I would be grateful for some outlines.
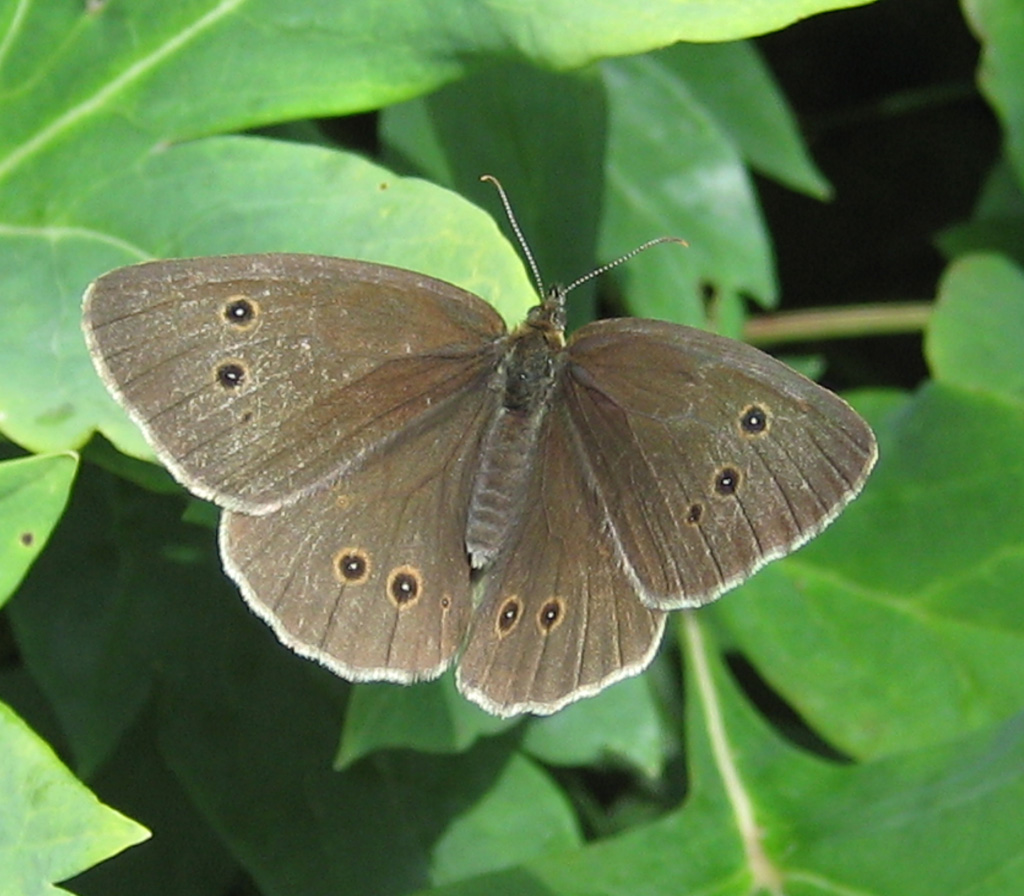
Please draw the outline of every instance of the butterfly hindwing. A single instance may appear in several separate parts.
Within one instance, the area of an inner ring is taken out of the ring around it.
[[[503,716],[519,712],[550,713],[571,701],[596,692],[615,681],[644,670],[661,642],[665,614],[642,606],[615,553],[615,547],[602,523],[603,511],[581,460],[571,432],[572,423],[563,407],[552,406],[543,424],[519,517],[499,558],[484,574],[480,586],[480,602],[474,614],[466,647],[458,666],[459,689],[489,711]]]
[[[470,569],[464,546],[466,512],[479,436],[494,399],[486,389],[467,392],[431,425],[405,434],[404,438],[364,461],[333,484],[261,517],[225,511],[221,524],[221,550],[226,569],[238,583],[249,605],[274,628],[281,640],[301,654],[317,659],[350,680],[388,680],[406,682],[438,676],[450,663],[464,637],[472,611]]]

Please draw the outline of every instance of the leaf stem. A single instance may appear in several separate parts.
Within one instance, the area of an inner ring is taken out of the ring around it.
[[[743,334],[745,341],[755,345],[775,345],[794,342],[918,332],[923,330],[933,310],[933,304],[928,302],[870,304],[838,308],[812,309],[788,312],[780,312],[751,319],[746,322]]]
[[[776,896],[782,895],[782,875],[764,850],[761,827],[758,825],[752,800],[737,764],[726,727],[719,694],[713,679],[701,625],[693,611],[682,611],[683,633],[701,701],[711,751],[723,783],[738,829],[753,882],[752,892],[766,891]]]

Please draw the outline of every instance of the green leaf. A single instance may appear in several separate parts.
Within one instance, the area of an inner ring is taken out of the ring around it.
[[[67,454],[31,457],[0,462],[0,607],[6,602],[46,543],[64,508],[78,467],[77,455]]]
[[[541,772],[513,754],[512,745],[494,738],[450,758],[405,750],[382,752],[335,773],[329,765],[346,686],[331,674],[288,652],[236,601],[221,592],[215,602],[199,601],[184,609],[195,620],[191,662],[174,662],[165,681],[160,747],[207,821],[265,892],[311,896],[344,892],[404,892],[466,869],[499,868],[576,842],[575,824],[557,787]],[[512,833],[507,827],[510,802],[528,794],[516,809],[531,820]],[[476,853],[466,853],[465,842],[477,843]]]
[[[940,285],[937,304],[928,326],[925,348],[930,365],[939,381],[1021,400],[1024,396],[1024,367],[1021,363],[1019,348],[1024,342],[1024,272],[1002,257],[995,255],[972,255],[957,260],[948,268]]]
[[[544,855],[577,847],[581,844],[575,817],[568,803],[547,776],[525,757],[512,756],[481,799],[466,812],[454,819],[432,851],[431,878],[433,883],[440,884],[463,879],[482,873],[515,866]]]
[[[452,675],[448,674],[437,681],[423,683],[414,688],[385,683],[369,683],[354,690],[347,707],[344,727],[335,766],[342,769],[377,750],[392,748],[408,748],[430,753],[455,753],[465,751],[480,738],[505,731],[517,723],[515,719],[500,719],[489,715],[457,693]]]
[[[940,232],[936,238],[937,244],[948,258],[971,253],[1000,252],[1020,265],[1024,264],[1024,194],[1020,180],[1006,158],[1002,157],[989,172],[971,217]]]
[[[1024,185],[1024,96],[1019,89],[1024,77],[1024,21],[1021,17],[1019,4],[1014,0],[964,0],[962,5],[967,19],[982,45],[982,53],[978,77],[979,85],[1001,120],[1005,133],[1009,158],[1014,166],[1019,184]]]
[[[650,55],[677,75],[731,139],[744,158],[753,168],[785,185],[819,199],[829,198],[832,189],[810,157],[800,135],[794,114],[754,44],[745,41],[716,44],[680,44]]]
[[[727,40],[766,32],[816,12],[859,4],[854,0],[750,0],[719,7],[698,1],[650,0],[637,16],[618,6],[582,7],[573,0],[559,0],[541,5],[482,8],[470,0],[455,0],[439,11],[426,4],[381,4],[366,0],[341,4],[295,0],[205,0],[184,6],[141,0],[129,6],[40,6],[7,18],[5,83],[26,86],[8,93],[3,116],[8,125],[0,142],[0,179],[39,166],[54,173],[72,157],[111,161],[113,171],[137,155],[137,145],[283,120],[372,109],[426,92],[460,76],[487,56],[517,56],[547,67],[568,69],[604,56],[636,53],[681,40]],[[82,172],[72,165],[59,179],[57,195],[78,194]],[[31,210],[34,196],[23,196],[18,212]],[[118,139],[108,144],[99,135],[109,128]],[[176,95],[189,96],[189,104],[170,101]]]
[[[692,789],[684,806],[661,819],[600,843],[529,862],[519,868],[428,891],[433,894],[557,894],[714,893],[721,894],[784,893],[789,895],[870,893],[930,896],[934,893],[1002,896],[1019,870],[1024,853],[1014,826],[1024,789],[1024,715],[953,744],[853,767],[824,763],[785,742],[747,706],[715,654],[715,644],[697,615],[688,614],[683,627],[689,677],[687,721]],[[996,832],[992,837],[981,826],[965,839],[964,818],[984,818]],[[950,860],[935,862],[937,853]]]
[[[761,572],[713,610],[764,677],[830,742],[857,757],[872,757],[925,746],[1006,718],[1024,705],[1019,658],[1024,648],[1024,608],[1017,593],[1024,570],[1024,523],[1018,510],[1024,500],[1024,421],[1019,408],[1021,379],[1016,347],[1024,331],[1024,289],[1018,269],[996,256],[977,256],[955,261],[946,274],[925,342],[937,379],[877,422],[881,460],[863,495],[828,532],[789,558]]]
[[[1019,599],[1019,583],[1024,573],[1024,519],[1018,511],[1024,500],[1024,416],[1007,401],[931,383],[878,427],[881,460],[864,493],[827,532],[789,558],[767,567],[714,609],[760,672],[827,740],[855,756],[870,757],[921,747],[1005,718],[1024,705],[1020,660],[1024,646],[1024,605]]]
[[[609,764],[631,767],[653,779],[663,771],[664,751],[668,737],[647,676],[627,679],[591,698],[571,705],[559,713],[531,721],[523,738],[523,749],[540,759],[555,766],[578,766],[599,767]]]
[[[177,483],[166,469],[154,462],[151,450],[146,446],[148,460],[120,452],[103,437],[97,436],[90,440],[83,450],[82,455],[85,461],[96,465],[107,471],[150,490],[164,494],[179,495],[183,494],[183,487]]]
[[[145,828],[103,804],[69,772],[48,746],[40,740],[10,708],[0,702],[0,747],[4,760],[0,767],[0,793],[4,794],[0,817],[0,893],[4,896],[33,896],[68,892],[54,885],[150,837]]]
[[[703,324],[703,285],[718,283],[725,301],[735,301],[738,292],[749,291],[768,303],[775,297],[770,253],[742,156],[746,156],[780,178],[820,193],[825,189],[800,144],[794,124],[768,74],[750,47],[738,44],[714,47],[679,45],[643,58],[604,63],[602,83],[589,76],[565,78],[514,65],[496,66],[480,76],[384,112],[382,134],[391,151],[415,168],[488,204],[477,181],[482,171],[500,175],[544,277],[564,282],[591,270],[601,199],[592,186],[606,167],[605,200],[611,218],[601,244],[601,260],[609,261],[653,237],[677,233],[691,239],[689,250],[667,247],[644,254],[615,272],[627,285],[627,303],[634,312]],[[593,317],[587,302],[575,295],[569,305],[577,323]],[[545,140],[522,143],[521,133],[544,133]],[[606,100],[608,107],[608,159],[604,160]]]
[[[379,749],[406,748],[431,753],[451,753],[467,751],[480,738],[504,732],[521,721],[516,719],[501,719],[488,715],[457,692],[450,674],[437,681],[419,684],[413,688],[375,682],[355,688],[349,700],[336,766],[343,769]],[[598,766],[609,763],[632,767],[652,778],[661,773],[666,733],[646,677],[629,679],[589,700],[581,701],[552,716],[533,719],[525,726],[522,744],[525,751],[547,763],[558,766]]]
[[[479,183],[482,173],[497,176],[506,190],[524,236],[546,282],[567,282],[592,270],[602,197],[594,185],[600,182],[604,165],[606,104],[604,86],[593,69],[570,75],[559,75],[511,63],[491,67],[474,78],[449,86],[433,95],[385,110],[382,116],[382,140],[400,161],[472,198],[504,224],[504,215],[493,185]],[[568,307],[574,324],[593,318],[593,305],[585,289],[574,293]],[[544,134],[544,139],[523,141],[522,134]]]
[[[666,245],[644,252],[618,271],[632,313],[700,326],[705,322],[704,297],[709,285],[723,302],[738,302],[740,293],[750,294],[767,307],[775,304],[776,296],[771,252],[747,170],[734,143],[676,73],[658,55],[606,62],[601,66],[609,94],[610,118],[604,204],[605,217],[600,238],[601,257],[610,257],[660,235],[677,236],[688,240],[689,247]]]
[[[159,501],[86,465],[82,471],[61,525],[8,609],[22,658],[50,701],[68,739],[77,770],[88,775],[100,768],[143,710],[158,676],[157,669],[168,642],[187,635],[187,622],[174,612],[184,589],[201,594],[209,591],[209,562],[214,540],[211,533],[190,528],[177,536],[183,500],[178,496]]]
[[[218,568],[210,532],[180,521],[181,500],[113,481],[109,474],[86,468],[63,525],[11,608],[12,623],[24,659],[48,696],[80,766],[90,770],[125,764],[134,751],[159,749],[161,764],[137,766],[134,787],[166,789],[164,760],[217,839],[268,892],[306,894],[366,891],[368,880],[381,892],[406,891],[433,881],[435,864],[442,878],[465,866],[476,871],[501,867],[577,842],[576,826],[560,789],[528,760],[516,756],[514,739],[489,738],[453,757],[437,757],[409,750],[381,751],[336,773],[330,766],[350,686],[322,668],[293,654],[250,612]],[[510,799],[529,793],[519,810],[532,818],[513,839],[504,826]],[[150,707],[155,707],[155,743],[144,741]],[[478,855],[464,854],[466,838],[488,844]],[[425,728],[439,730],[441,720],[420,712]],[[421,690],[409,687],[403,693],[416,700]],[[462,700],[458,713],[477,712]],[[331,861],[323,862],[324,845],[329,844]],[[487,719],[492,728],[513,723]],[[397,853],[378,848],[387,840]]]
[[[118,807],[151,830],[154,836],[138,849],[131,850],[114,862],[102,863],[74,880],[71,886],[83,896],[144,892],[148,896],[224,896],[244,873],[221,839],[211,829],[168,766],[164,754],[156,748],[157,722],[156,713],[148,712],[128,732],[99,773],[89,778],[89,786],[107,802]]]

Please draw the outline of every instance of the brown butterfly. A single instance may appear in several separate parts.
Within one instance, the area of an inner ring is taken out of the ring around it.
[[[552,290],[511,334],[494,308],[473,294],[419,273],[360,261],[296,254],[265,254],[159,261],[118,269],[98,279],[86,292],[83,329],[103,382],[146,434],[157,455],[189,490],[224,507],[219,537],[224,564],[250,605],[288,646],[348,679],[406,682],[437,677],[456,660],[461,692],[494,714],[548,713],[647,667],[659,644],[668,610],[705,605],[770,560],[788,553],[822,530],[860,490],[876,458],[875,438],[866,423],[841,399],[756,349],[700,330],[652,320],[623,319],[592,322],[565,339],[565,290]]]

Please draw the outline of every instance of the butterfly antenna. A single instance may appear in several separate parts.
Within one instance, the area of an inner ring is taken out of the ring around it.
[[[540,297],[544,297],[546,289],[533,255],[523,235],[517,220],[514,214],[509,200],[501,183],[493,176],[486,174],[479,179],[492,183],[497,190],[508,220],[532,272]]]
[[[663,236],[648,241],[615,259],[576,279],[564,288],[564,292],[567,293],[592,279],[601,275],[627,261],[642,252],[656,245],[671,242],[681,244],[685,246],[689,245],[686,241],[680,238],[671,236]]]

